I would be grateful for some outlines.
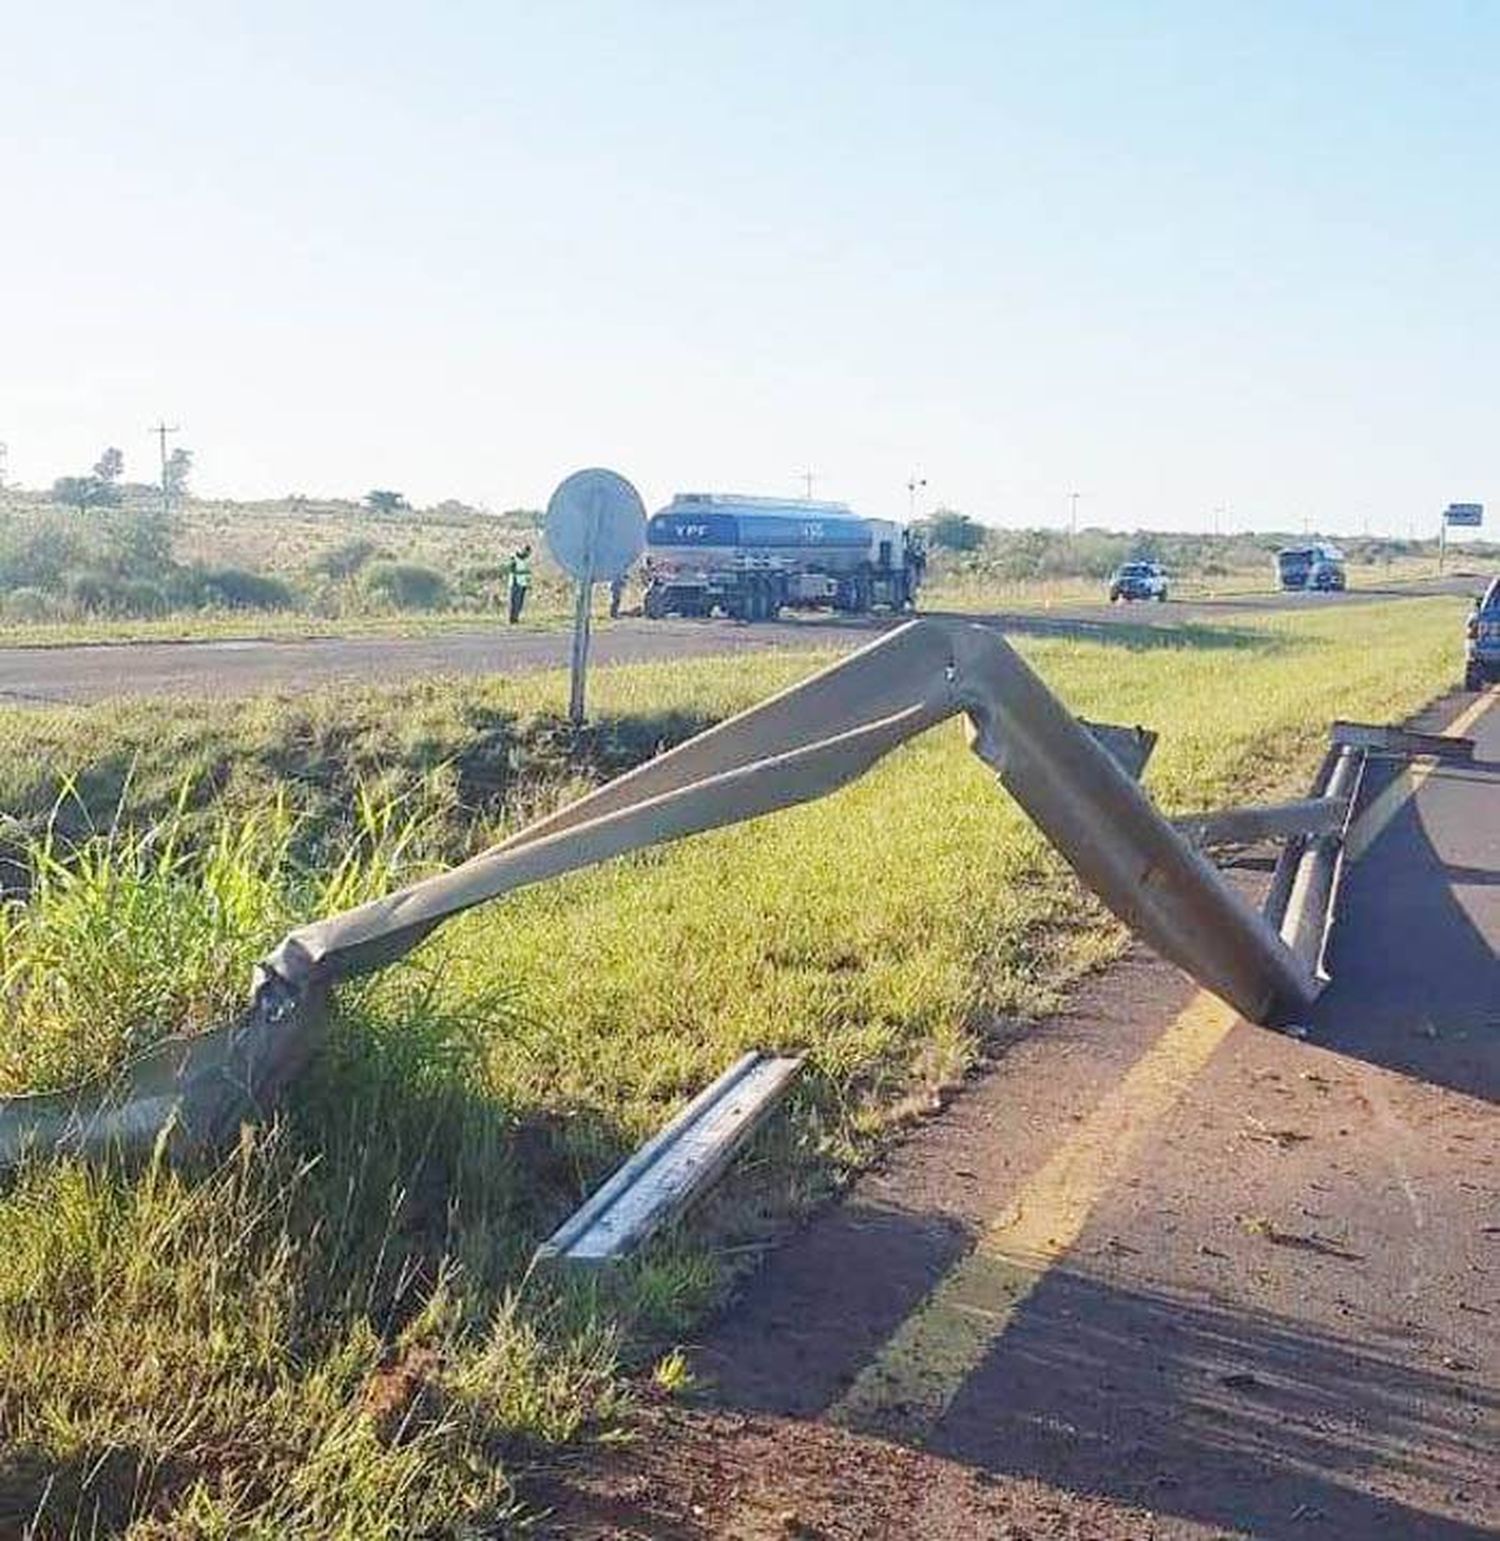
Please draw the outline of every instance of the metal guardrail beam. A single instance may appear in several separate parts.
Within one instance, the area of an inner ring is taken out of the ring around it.
[[[1254,805],[1175,816],[1170,823],[1196,846],[1205,848],[1219,846],[1249,844],[1267,840],[1330,834],[1343,828],[1348,812],[1348,801],[1334,797],[1314,797],[1276,804]]]
[[[1476,742],[1471,738],[1453,735],[1418,732],[1396,726],[1358,723],[1336,719],[1330,730],[1331,742],[1337,747],[1346,747],[1402,756],[1432,756],[1446,760],[1472,761]]]
[[[252,1007],[241,1021],[211,1033],[159,1043],[110,1085],[0,1103],[0,1164],[29,1144],[79,1149],[138,1144],[169,1126],[182,1146],[208,1143],[271,1100],[309,1053],[326,990],[338,980],[383,966],[408,952],[445,919],[516,889],[654,845],[815,799],[860,776],[888,751],[948,717],[964,712],[973,726],[972,746],[1089,887],[1146,942],[1252,1021],[1272,1024],[1302,1011],[1319,989],[1314,971],[1154,808],[1131,774],[1061,703],[996,631],[962,621],[919,620],[892,631],[850,657],[606,785],[463,864],[387,896],[290,932],[257,970]]]
[[[1345,837],[1349,815],[1348,811],[1336,830],[1308,841],[1299,853],[1279,933],[1289,949],[1321,984],[1328,979],[1323,959],[1343,868]],[[1344,803],[1347,811],[1356,806],[1364,765],[1364,751],[1347,745],[1336,749],[1337,756],[1327,780],[1326,798]]]
[[[734,1155],[790,1088],[803,1063],[800,1057],[773,1057],[751,1051],[706,1088],[606,1180],[538,1249],[537,1258],[596,1263],[622,1257],[676,1217],[719,1176]]]

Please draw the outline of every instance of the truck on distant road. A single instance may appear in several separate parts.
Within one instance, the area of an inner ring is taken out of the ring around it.
[[[1275,561],[1278,587],[1286,591],[1342,591],[1347,587],[1343,553],[1331,544],[1313,543],[1308,545],[1283,549],[1276,553]]]
[[[644,608],[646,617],[724,615],[747,621],[774,619],[783,609],[827,608],[859,615],[881,606],[895,612],[913,609],[925,565],[925,553],[918,533],[893,521],[860,517],[842,503],[707,493],[683,493],[647,521]]]

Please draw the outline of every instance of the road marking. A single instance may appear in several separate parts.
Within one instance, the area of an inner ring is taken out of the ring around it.
[[[901,1325],[828,1414],[833,1421],[918,1442],[932,1429],[1048,1270],[1075,1243],[1096,1203],[1138,1151],[1149,1128],[1171,1109],[1239,1019],[1233,1009],[1202,990],[1013,1198],[1007,1214],[984,1230],[974,1249],[957,1263]]]
[[[1351,828],[1345,844],[1345,859],[1350,862],[1359,860],[1399,812],[1443,763],[1434,758],[1405,766],[1362,812]],[[1481,719],[1500,694],[1492,690],[1484,694],[1455,718],[1443,731],[1453,736],[1462,736]]]

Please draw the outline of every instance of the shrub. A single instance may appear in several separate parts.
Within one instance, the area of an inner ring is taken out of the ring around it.
[[[106,516],[98,522],[102,538],[101,565],[125,577],[158,579],[172,568],[172,548],[175,531],[174,521],[157,509],[124,511]]]
[[[121,603],[122,582],[106,572],[92,568],[67,573],[62,581],[63,590],[69,600],[81,610],[90,614],[106,614],[119,610]]]
[[[926,522],[926,538],[932,547],[960,551],[974,551],[982,546],[985,534],[984,527],[964,514],[945,509],[936,512]]]
[[[291,608],[295,597],[289,585],[277,578],[232,567],[201,572],[198,587],[204,602],[232,609],[276,610]]]
[[[363,537],[356,537],[319,554],[311,564],[311,570],[317,575],[336,580],[350,579],[378,554],[380,549],[375,542]]]
[[[143,578],[130,578],[119,583],[117,604],[120,611],[131,616],[155,616],[163,614],[170,608],[167,594],[159,583]]]
[[[380,562],[368,567],[363,582],[368,594],[399,609],[419,609],[430,610],[446,607],[449,598],[448,585],[442,574],[420,564],[401,562]]]
[[[57,591],[67,570],[85,559],[85,545],[75,522],[51,515],[16,521],[0,526],[0,589],[22,586]]]
[[[0,616],[9,621],[29,623],[52,619],[55,614],[55,604],[53,598],[39,588],[31,586],[21,586],[0,598]]]

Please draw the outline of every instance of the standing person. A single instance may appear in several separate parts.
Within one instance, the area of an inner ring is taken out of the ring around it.
[[[531,547],[526,543],[514,554],[507,565],[509,576],[509,623],[514,626],[520,620],[531,582]]]
[[[621,573],[610,581],[609,614],[610,618],[615,618],[619,616],[624,593],[627,583],[628,573]]]

